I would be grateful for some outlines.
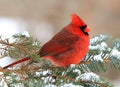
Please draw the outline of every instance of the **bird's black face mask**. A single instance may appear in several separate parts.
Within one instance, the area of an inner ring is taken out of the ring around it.
[[[83,26],[79,26],[79,27],[85,35],[89,35],[89,33],[87,32],[85,32],[85,30],[87,27],[87,25]]]

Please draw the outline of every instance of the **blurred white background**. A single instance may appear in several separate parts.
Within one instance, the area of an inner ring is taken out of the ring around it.
[[[38,39],[43,44],[49,40],[53,35],[59,31],[70,22],[70,15],[73,13],[75,13],[82,17],[86,22],[88,25],[92,30],[90,34],[92,38],[94,35],[103,34],[109,34],[113,36],[114,38],[119,37],[120,37],[120,0],[88,0],[90,1],[82,0],[64,0],[66,1],[60,0],[0,0],[0,35],[2,35],[2,37],[9,38],[14,34],[20,32],[28,31],[33,37]],[[117,86],[114,87],[119,87],[120,85],[120,79],[119,75],[120,71],[112,70],[110,70],[101,76],[106,76],[106,79],[108,79]]]

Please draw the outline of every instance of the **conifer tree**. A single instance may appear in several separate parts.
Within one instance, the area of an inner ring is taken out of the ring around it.
[[[4,68],[0,67],[0,87],[113,87],[112,83],[108,82],[103,78],[96,74],[96,72],[98,72],[103,73],[107,71],[108,66],[112,66],[112,68],[119,69],[120,69],[120,39],[116,39],[116,40],[111,39],[111,36],[107,35],[98,35],[94,37],[90,40],[91,44],[90,43],[89,51],[84,60],[77,65],[72,65],[68,67],[57,67],[52,65],[46,64],[45,64],[44,60],[43,62],[39,55],[37,55],[37,52],[40,48],[40,42],[36,40],[35,40],[30,36],[29,36],[22,34],[17,34],[13,35],[14,40],[11,44],[9,41],[9,39],[7,39],[3,40],[1,36],[0,39],[0,58],[9,57],[17,59],[23,58],[27,56],[31,57],[31,61],[30,59],[29,63],[23,64],[19,64],[16,66],[11,67],[7,69],[2,69]],[[42,61],[43,65],[39,65],[40,62],[35,62],[37,61]]]

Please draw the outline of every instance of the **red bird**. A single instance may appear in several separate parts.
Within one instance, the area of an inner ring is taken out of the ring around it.
[[[71,64],[77,64],[81,62],[83,60],[89,49],[90,38],[89,37],[89,33],[88,33],[90,30],[87,26],[85,22],[78,16],[76,14],[72,14],[71,18],[72,20],[70,24],[65,27],[58,33],[40,49],[39,54],[42,57],[51,61],[57,66],[69,66]],[[30,58],[28,57],[25,58],[17,61],[3,68],[6,68],[14,65],[25,61],[30,60]]]

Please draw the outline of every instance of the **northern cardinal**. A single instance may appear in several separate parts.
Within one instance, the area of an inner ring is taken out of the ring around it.
[[[83,60],[89,49],[90,38],[89,37],[89,33],[88,33],[90,30],[87,26],[85,22],[78,16],[76,14],[72,14],[71,17],[72,20],[70,24],[69,24],[65,27],[58,33],[49,41],[44,45],[41,48],[38,53],[41,57],[47,59],[51,61],[57,66],[69,66],[71,64],[77,64],[81,62]],[[28,57],[25,58],[17,61],[3,68],[7,68],[16,64],[26,61],[30,60],[30,58]]]

